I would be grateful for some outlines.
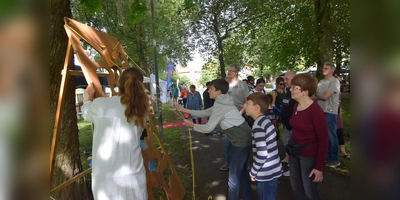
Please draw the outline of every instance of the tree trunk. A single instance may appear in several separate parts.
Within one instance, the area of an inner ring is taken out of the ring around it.
[[[317,71],[316,75],[319,80],[323,78],[322,72],[323,64],[325,62],[333,62],[333,31],[330,17],[331,15],[331,9],[330,0],[315,0],[314,3],[315,7],[316,21],[317,25],[318,45],[318,52]]]
[[[220,66],[221,78],[225,78],[226,76],[225,68],[224,57],[224,53],[223,44],[222,46],[223,39],[219,37],[217,38],[218,48],[218,56],[220,64]]]
[[[71,77],[65,82],[68,86],[64,92],[65,98],[62,113],[60,129],[58,140],[58,147],[56,150],[56,159],[54,169],[54,174],[51,189],[68,180],[83,171],[80,158],[78,132],[76,111],[75,102],[75,78]],[[60,88],[61,82],[61,72],[63,68],[68,42],[68,38],[63,26],[64,22],[63,17],[71,17],[70,0],[61,0],[59,1],[51,1],[50,14],[50,98],[51,102],[50,107],[50,140],[52,136],[55,120],[55,116]],[[84,179],[80,179],[62,190],[57,194],[53,196],[56,199],[93,199],[90,188]]]

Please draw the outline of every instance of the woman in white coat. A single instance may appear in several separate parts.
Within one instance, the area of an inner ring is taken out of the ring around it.
[[[130,68],[123,71],[119,80],[119,95],[107,98],[97,98],[93,101],[95,91],[92,83],[87,87],[88,99],[82,107],[84,120],[93,122],[94,126],[94,130],[92,150],[92,189],[95,200],[129,200],[133,199],[142,200],[148,199],[146,187],[146,176],[141,153],[140,142],[140,137],[145,125],[145,118],[149,109],[149,100],[142,84],[143,80],[143,75],[137,68]]]

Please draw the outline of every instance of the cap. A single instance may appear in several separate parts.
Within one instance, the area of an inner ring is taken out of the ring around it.
[[[249,81],[254,80],[254,77],[252,76],[248,76],[247,79]]]

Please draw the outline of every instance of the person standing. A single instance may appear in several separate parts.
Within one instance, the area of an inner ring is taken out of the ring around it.
[[[254,161],[249,174],[252,181],[257,181],[257,191],[259,200],[269,200],[276,199],[276,191],[278,184],[278,179],[282,174],[282,167],[280,160],[276,138],[276,133],[275,128],[271,121],[264,115],[271,103],[266,94],[258,92],[248,95],[245,108],[246,115],[252,117],[255,121],[255,122],[252,128],[252,141],[253,159]]]
[[[228,200],[238,200],[240,191],[243,200],[251,200],[250,176],[247,170],[247,165],[251,149],[251,129],[245,121],[244,119],[236,108],[232,99],[227,93],[229,88],[229,83],[224,79],[216,79],[212,81],[209,91],[210,98],[215,99],[214,106],[208,109],[200,111],[191,110],[177,106],[177,110],[199,117],[210,117],[210,120],[205,124],[195,124],[190,120],[185,119],[184,121],[186,126],[192,127],[194,131],[202,133],[210,133],[218,124],[221,128],[221,129],[232,142],[231,157],[230,168],[228,176]],[[246,86],[246,91],[248,91]]]
[[[328,149],[328,125],[326,119],[324,118],[325,114],[321,107],[315,102],[311,98],[317,89],[317,81],[309,74],[297,74],[291,81],[292,85],[290,91],[293,97],[297,102],[294,106],[294,113],[290,120],[290,124],[292,128],[292,136],[288,143],[288,147],[292,147],[300,144],[302,147],[298,155],[295,155],[288,151],[290,158],[290,181],[293,191],[294,199],[310,199],[317,200],[321,199],[319,192],[318,185],[323,179],[323,175],[322,171],[324,166],[324,161],[326,157]]]
[[[202,100],[199,92],[195,90],[195,86],[193,85],[190,86],[190,91],[188,95],[186,107],[187,108],[191,110],[202,110],[203,104],[202,105]],[[193,123],[196,123],[196,118],[198,122],[198,124],[201,124],[201,118],[197,118],[196,116],[191,116]]]
[[[340,84],[338,80],[333,76],[335,69],[334,63],[326,62],[323,67],[323,71],[324,79],[319,82],[317,90],[313,98],[321,107],[324,110],[326,119],[328,124],[329,136],[329,147],[327,157],[327,161],[326,166],[334,168],[340,165],[338,148],[339,150],[338,138],[336,133],[337,125],[337,117],[339,104]]]
[[[296,75],[294,71],[290,71],[285,73],[284,78],[284,82],[286,90],[284,98],[282,101],[282,117],[281,119],[284,126],[282,137],[282,141],[285,147],[288,143],[288,140],[291,138],[292,134],[292,128],[290,124],[290,120],[292,116],[293,112],[293,107],[296,102],[292,97],[290,90],[291,86],[292,86],[291,82],[292,78]],[[285,158],[281,161],[284,163],[289,163],[289,156],[286,154]],[[285,176],[290,176],[290,171],[287,171],[282,174]]]
[[[255,88],[254,83],[255,78],[252,76],[248,76],[247,79],[247,83],[249,91],[249,92],[253,90]]]
[[[183,86],[181,91],[181,95],[184,107],[186,108],[187,100],[189,91],[186,89],[186,86]]]
[[[265,82],[263,78],[259,78],[258,80],[257,78],[256,85],[249,93],[250,94],[257,92],[260,92],[265,93],[264,86],[265,88]]]
[[[146,186],[146,172],[144,167],[140,144],[140,137],[144,129],[146,118],[149,111],[149,100],[142,84],[143,80],[143,75],[138,68],[130,68],[123,71],[118,82],[119,91],[118,96],[104,98],[102,97],[94,99],[95,90],[93,84],[89,84],[87,88],[88,98],[82,107],[82,116],[87,121],[93,122],[94,126],[93,142],[92,147],[92,188],[94,199],[98,200],[113,199],[147,199],[148,197]],[[122,166],[124,170],[120,170]]]
[[[179,92],[177,87],[173,84],[171,90],[172,95],[173,99],[173,106],[174,106],[178,104],[177,99]]]
[[[276,84],[276,89],[274,89],[271,93],[273,97],[272,106],[276,108],[280,111],[281,111],[282,102],[285,96],[285,87],[284,78],[282,77],[277,77],[275,82]]]
[[[233,101],[235,106],[240,113],[241,114],[243,114],[244,110],[244,104],[246,100],[246,98],[249,94],[249,91],[247,83],[238,79],[238,75],[240,70],[240,67],[236,64],[232,64],[228,66],[228,71],[226,79],[229,84],[229,89],[228,93],[231,97]],[[229,169],[231,157],[230,153],[231,155],[232,144],[228,137],[225,137],[226,156],[226,160],[223,166],[220,167],[220,170],[224,171]]]

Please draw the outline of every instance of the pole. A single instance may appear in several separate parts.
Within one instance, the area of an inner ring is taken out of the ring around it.
[[[154,65],[155,73],[156,85],[159,86],[158,66],[157,57],[157,52],[156,41],[155,30],[154,11],[154,5],[153,0],[151,0],[151,5],[152,23],[152,33],[153,39],[154,57]],[[163,128],[162,111],[162,107],[160,95],[160,91],[159,87],[156,87],[157,102],[158,112],[159,130],[160,137],[163,139]]]

